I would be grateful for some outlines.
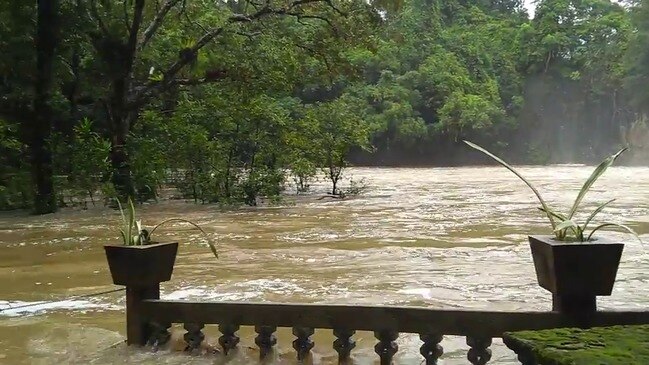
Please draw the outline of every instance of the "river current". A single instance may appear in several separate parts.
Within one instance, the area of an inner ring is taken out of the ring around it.
[[[537,285],[526,235],[550,232],[532,193],[508,171],[497,167],[467,167],[459,168],[357,168],[347,171],[356,180],[364,179],[368,186],[364,195],[344,200],[318,199],[328,189],[325,181],[317,183],[312,194],[296,198],[289,195],[281,205],[230,210],[178,201],[168,201],[144,206],[138,211],[146,226],[177,215],[199,223],[218,244],[220,259],[215,259],[202,241],[201,235],[183,223],[160,231],[159,241],[174,240],[181,242],[173,278],[162,286],[162,298],[175,299],[420,306],[435,308],[467,308],[501,310],[549,310],[551,296]],[[35,217],[16,212],[0,213],[0,309],[0,365],[45,364],[218,364],[214,357],[190,357],[169,349],[156,354],[111,346],[123,340],[125,323],[123,292],[90,298],[53,302],[61,298],[113,289],[101,245],[118,242],[118,212],[98,207],[85,210],[66,210],[51,216]],[[591,209],[599,202],[618,198],[601,216],[599,220],[623,223],[635,228],[645,241],[649,241],[649,168],[612,167],[586,198],[585,208]],[[649,292],[649,259],[640,243],[623,233],[610,233],[611,237],[627,242],[613,295],[599,300],[601,309],[646,309]],[[523,173],[536,183],[551,205],[566,211],[593,167],[579,166],[555,166],[547,167],[522,167]],[[319,364],[335,363],[331,331],[316,331],[313,361]],[[405,334],[397,341],[400,347],[395,362],[401,364],[420,364],[418,337]],[[448,337],[442,342],[445,353],[441,364],[466,364],[466,345],[462,338]],[[375,364],[373,334],[358,332],[354,359],[356,364]],[[278,363],[294,363],[290,330],[281,328],[278,334]],[[254,332],[249,328],[240,329],[242,352],[233,363],[252,363]],[[514,355],[495,339],[491,364],[515,364]],[[218,333],[215,328],[207,328],[207,340],[215,343]],[[7,308],[35,303],[41,304],[16,310]]]

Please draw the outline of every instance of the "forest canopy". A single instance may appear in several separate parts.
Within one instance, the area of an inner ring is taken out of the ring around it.
[[[95,197],[136,197],[140,202],[157,198],[161,186],[173,185],[182,197],[199,202],[256,204],[257,197],[278,197],[289,180],[303,193],[317,175],[331,182],[331,193],[339,195],[346,165],[453,165],[476,162],[459,141],[467,137],[518,163],[589,163],[625,144],[642,149],[649,135],[646,119],[649,103],[649,0],[621,3],[604,0],[537,0],[532,18],[519,0],[373,0],[227,0],[43,0],[33,3],[13,0],[0,5],[0,210],[31,207],[37,213],[48,213],[70,202],[65,196],[84,197],[95,203]]]

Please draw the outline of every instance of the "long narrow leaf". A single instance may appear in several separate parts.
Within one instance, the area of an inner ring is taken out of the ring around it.
[[[120,232],[123,242],[124,245],[127,246],[129,245],[129,240],[128,242],[127,237],[123,229],[120,229]]]
[[[122,224],[125,225],[126,225],[127,222],[126,219],[123,208],[119,200],[120,199],[116,199],[121,216],[122,220]]]
[[[129,207],[129,214],[128,231],[129,239],[133,240],[133,230],[135,223],[136,218],[135,215],[135,208],[132,201],[130,197],[129,197],[128,201]],[[135,241],[133,244],[137,244]]]
[[[578,241],[583,242],[585,241],[584,235],[584,231],[577,225],[575,229],[575,233],[578,240]]]
[[[128,237],[126,231],[125,233],[124,229],[127,229],[128,224],[125,216],[123,208],[119,200],[120,199],[116,199],[120,213],[122,220],[121,222],[122,228],[120,229],[120,233],[122,237],[124,246],[125,245],[130,245],[130,240],[126,238]]]
[[[590,215],[584,223],[582,227],[582,231],[585,231],[590,223],[595,217],[598,214],[607,206],[611,203],[615,201],[617,199],[612,199],[608,201],[599,205]]]
[[[554,231],[558,239],[563,240],[567,237],[567,230],[570,229],[573,233],[577,240],[583,241],[583,235],[582,231],[578,225],[574,221],[570,220],[564,220],[557,225]]]
[[[567,220],[569,219],[564,215],[562,214],[551,210],[548,212],[543,208],[541,207],[537,208],[544,213],[548,213],[559,220],[561,222]]]
[[[643,241],[639,236],[634,230],[627,226],[621,224],[611,223],[603,223],[605,224],[601,224],[593,229],[589,235],[587,241],[590,241],[594,233],[599,230],[603,228],[609,227],[613,227],[620,228],[631,234],[637,238],[640,242],[642,245]]]
[[[579,192],[577,197],[569,213],[568,218],[571,219],[574,215],[578,209],[585,196],[590,189],[597,180],[614,162],[627,148],[623,148],[616,153],[610,156],[600,163],[595,169],[590,176],[586,181]]]
[[[542,197],[539,191],[527,180],[513,167],[500,158],[485,149],[484,148],[466,140],[462,141],[467,144],[467,145],[485,154],[493,159],[501,165],[506,168],[513,173],[518,177],[533,191],[537,198],[540,202],[551,224],[553,231],[556,227],[556,224],[552,215],[549,208]]]
[[[556,227],[554,231],[556,232],[559,231],[569,228],[573,228],[578,227],[576,223],[574,221],[570,220],[567,220],[560,222]]]
[[[209,245],[210,249],[216,258],[218,258],[218,254],[215,245],[211,242],[207,233],[199,226],[193,222],[180,218],[172,218],[164,221],[158,224],[153,228],[149,234],[149,237],[151,237],[157,228],[167,223],[174,222],[182,222],[187,223],[198,229],[202,233],[206,239],[208,245]]]

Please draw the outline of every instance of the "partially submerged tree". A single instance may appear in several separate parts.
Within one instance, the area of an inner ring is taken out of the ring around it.
[[[331,195],[340,195],[339,183],[343,175],[344,170],[348,165],[348,155],[353,148],[369,148],[369,132],[363,122],[363,114],[355,107],[356,101],[348,96],[344,96],[333,101],[325,103],[318,103],[308,108],[305,114],[305,118],[309,123],[314,125],[312,140],[318,152],[318,160],[325,174],[332,184]]]
[[[118,2],[97,0],[84,0],[85,10],[96,27],[88,28],[87,33],[105,76],[105,94],[101,98],[110,127],[112,180],[122,198],[134,194],[128,151],[126,147],[128,135],[137,121],[141,111],[153,98],[177,88],[219,81],[226,77],[241,76],[230,74],[237,71],[237,64],[222,64],[202,50],[227,48],[228,35],[235,34],[254,37],[262,33],[269,22],[278,17],[292,17],[302,24],[314,22],[324,22],[334,26],[332,18],[344,15],[344,11],[364,4],[354,2],[337,5],[331,0],[259,1],[208,2],[198,1],[167,0],[162,3],[144,0],[123,0]],[[149,48],[156,43],[155,49]]]
[[[61,5],[59,0],[32,3],[14,2],[1,2],[0,7],[0,52],[4,55],[0,61],[0,119],[10,126],[20,126],[22,142],[28,146],[28,156],[33,184],[32,204],[33,212],[39,214],[53,212],[57,209],[53,184],[52,153],[50,143],[51,132],[55,115],[52,105],[57,85],[54,74],[56,59],[56,50],[60,42],[59,28],[61,19]],[[30,185],[26,180],[21,183]]]
[[[29,145],[31,154],[32,178],[35,184],[34,211],[37,214],[51,213],[57,210],[57,205],[54,187],[52,159],[51,138],[54,116],[51,104],[52,100],[55,56],[55,50],[59,44],[60,22],[60,0],[38,0],[37,4],[36,47],[36,71],[35,75],[33,117],[31,121],[24,119],[25,129],[30,131]]]

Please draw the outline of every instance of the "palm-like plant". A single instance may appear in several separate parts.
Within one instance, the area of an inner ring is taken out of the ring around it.
[[[581,225],[574,221],[575,215],[578,211],[585,196],[594,184],[615,161],[628,148],[624,148],[603,160],[595,169],[580,190],[568,214],[562,214],[551,209],[547,204],[537,189],[513,167],[500,158],[480,146],[468,141],[464,140],[466,144],[490,157],[513,173],[525,183],[535,194],[541,205],[540,209],[547,217],[550,222],[555,238],[561,241],[577,241],[582,242],[591,241],[594,233],[603,228],[618,228],[630,233],[642,242],[640,238],[634,230],[627,226],[620,224],[608,222],[600,224],[593,228],[590,233],[586,234],[587,229],[597,215],[607,206],[616,199],[613,199],[598,205]]]
[[[156,225],[149,231],[143,228],[141,221],[136,218],[136,213],[134,205],[131,199],[129,197],[127,211],[125,212],[120,203],[119,200],[117,201],[121,215],[122,221],[122,226],[120,229],[121,236],[123,244],[127,246],[134,246],[150,244],[151,242],[151,236],[154,232],[157,229],[163,225],[172,222],[182,222],[187,223],[198,229],[204,236],[214,256],[218,258],[218,254],[215,246],[210,240],[206,232],[199,226],[195,223],[185,219],[179,218],[170,218]]]

